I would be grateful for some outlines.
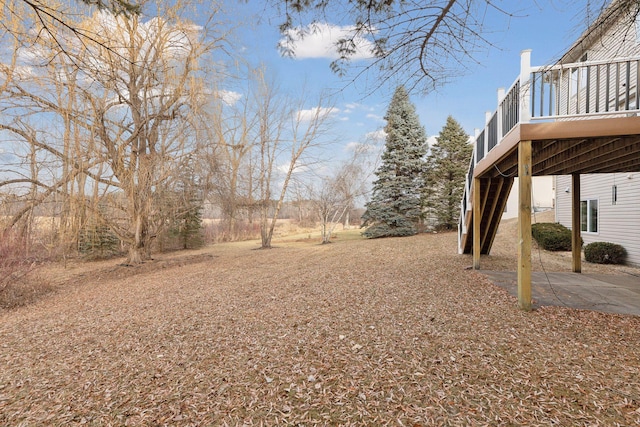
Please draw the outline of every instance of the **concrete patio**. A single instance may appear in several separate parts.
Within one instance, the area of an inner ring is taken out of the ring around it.
[[[598,311],[612,313],[640,316],[640,275],[628,274],[613,275],[593,274],[584,274],[564,272],[532,272],[532,287],[533,309],[542,306],[564,306],[572,308]],[[517,273],[512,271],[492,271],[482,270],[481,273],[486,275],[491,282],[505,289],[512,295],[517,296]]]

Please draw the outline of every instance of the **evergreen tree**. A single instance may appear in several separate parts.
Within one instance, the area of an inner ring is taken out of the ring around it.
[[[194,169],[193,156],[189,155],[181,163],[178,174],[172,180],[154,193],[155,214],[153,218],[157,223],[162,224],[158,229],[163,230],[159,234],[158,244],[160,251],[179,248],[184,249],[197,248],[204,245],[204,239],[202,221],[203,199],[198,177]]]
[[[118,253],[120,242],[116,235],[110,229],[106,223],[98,216],[94,214],[89,220],[88,224],[83,227],[80,231],[78,241],[78,250],[84,256],[90,259],[102,259],[110,257]]]
[[[464,188],[465,178],[473,148],[469,141],[469,137],[455,119],[449,116],[437,139],[437,143],[432,146],[427,161],[423,199],[427,221],[434,228],[450,230],[456,227],[459,219],[460,203]]]
[[[202,216],[203,202],[197,176],[192,165],[193,165],[192,157],[188,156],[187,161],[183,163],[177,184],[176,194],[178,203],[175,207],[171,232],[174,236],[178,238],[180,246],[184,249],[200,247],[204,245],[203,229],[202,224]]]
[[[424,163],[427,148],[426,133],[418,118],[414,105],[410,102],[408,92],[401,86],[396,89],[385,117],[386,142],[381,164],[375,173],[377,178],[374,182],[372,198],[365,206],[366,210],[363,216],[363,227],[368,227],[362,235],[369,238],[412,235],[418,232],[418,226],[421,216],[421,192]]]

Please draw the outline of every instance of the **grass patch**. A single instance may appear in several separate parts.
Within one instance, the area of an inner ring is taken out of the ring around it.
[[[332,233],[332,241],[348,241],[361,240],[365,240],[365,238],[362,234],[363,229],[357,228],[350,229],[342,230]]]
[[[35,302],[44,296],[51,293],[54,288],[49,282],[32,274],[28,274],[13,281],[4,283],[0,290],[0,309],[8,310],[13,309],[31,304]]]

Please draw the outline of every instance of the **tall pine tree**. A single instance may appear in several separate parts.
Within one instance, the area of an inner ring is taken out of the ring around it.
[[[433,145],[429,156],[428,156],[423,197],[428,225],[438,229],[450,230],[456,227],[459,219],[460,205],[464,187],[465,178],[473,148],[469,141],[469,137],[455,119],[449,116],[437,139],[437,143]]]
[[[375,173],[377,178],[374,182],[372,198],[365,206],[366,210],[363,216],[363,227],[368,227],[362,235],[369,238],[412,235],[418,233],[418,226],[421,216],[421,193],[424,163],[427,149],[426,133],[404,87],[400,86],[396,89],[384,119],[388,122],[385,128],[387,136],[381,164]]]

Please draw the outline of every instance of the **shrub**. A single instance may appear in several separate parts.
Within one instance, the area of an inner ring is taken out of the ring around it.
[[[10,309],[26,305],[35,301],[44,295],[52,291],[53,287],[44,279],[34,275],[34,271],[38,265],[38,259],[28,255],[25,242],[16,236],[5,233],[0,241],[0,311],[4,309]]]
[[[606,242],[595,242],[585,246],[584,251],[586,261],[593,263],[604,264],[624,264],[626,257],[626,250],[621,246],[617,244]]]
[[[532,236],[535,240],[543,249],[551,251],[570,251],[572,248],[572,241],[571,230],[558,223],[537,223],[532,225]]]
[[[105,224],[92,224],[82,229],[79,236],[78,247],[80,253],[84,255],[88,259],[106,259],[118,253],[120,242],[116,235]]]

